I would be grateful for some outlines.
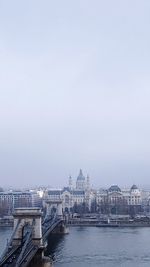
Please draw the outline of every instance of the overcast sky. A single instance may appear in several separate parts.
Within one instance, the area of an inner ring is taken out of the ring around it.
[[[115,184],[122,186],[135,184],[140,185],[150,185],[150,179],[150,0],[130,0],[79,0],[72,1],[30,0],[0,0],[0,7],[0,186],[19,186],[48,185],[56,187],[66,186],[70,173],[75,180],[81,167],[85,175],[89,174],[93,185],[99,187]]]

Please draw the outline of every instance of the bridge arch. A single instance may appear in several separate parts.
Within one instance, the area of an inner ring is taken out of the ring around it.
[[[59,217],[63,217],[62,206],[62,201],[60,200],[53,201],[51,200],[47,200],[45,201],[46,207],[46,212],[47,216],[49,216],[53,215],[54,210],[56,211],[56,215]]]
[[[14,231],[15,233],[13,239],[13,244],[15,245],[19,245],[22,243],[22,239],[26,231],[27,231],[30,229],[32,232],[32,240],[34,240],[34,242],[38,244],[41,242],[42,242],[42,235],[41,218],[42,214],[40,209],[38,208],[19,208],[17,209],[16,209],[13,215],[14,217]]]

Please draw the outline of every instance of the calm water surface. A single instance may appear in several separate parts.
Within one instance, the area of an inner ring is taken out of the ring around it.
[[[49,243],[47,254],[53,262],[53,267],[89,267],[87,266],[96,267],[101,266],[110,267],[114,267],[118,266],[125,267],[150,267],[150,228],[115,228],[79,227],[72,227],[69,234],[64,236],[59,236],[53,235],[53,237]],[[10,234],[10,230],[6,229],[5,231],[0,229],[0,249],[4,248],[4,242],[6,245],[6,240]]]

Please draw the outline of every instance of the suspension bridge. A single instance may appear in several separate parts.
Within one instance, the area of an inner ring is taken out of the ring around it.
[[[60,201],[50,202],[52,201],[46,201],[46,214],[43,219],[42,213],[40,208],[20,208],[15,210],[14,215],[14,228],[10,239],[0,259],[0,267],[27,267],[34,260],[41,260],[44,255],[44,250],[46,249],[48,236],[52,233],[66,233],[66,227],[62,212],[62,202]],[[52,214],[52,209],[55,205],[55,213]]]

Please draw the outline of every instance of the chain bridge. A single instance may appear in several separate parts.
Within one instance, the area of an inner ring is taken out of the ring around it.
[[[0,267],[27,267],[32,261],[41,260],[44,255],[44,251],[47,245],[47,240],[48,236],[52,233],[66,233],[66,229],[65,222],[63,218],[62,209],[62,201],[46,201],[46,214],[43,219],[42,213],[40,208],[19,208],[15,210],[14,215],[14,227],[12,235],[1,257],[0,262]]]

